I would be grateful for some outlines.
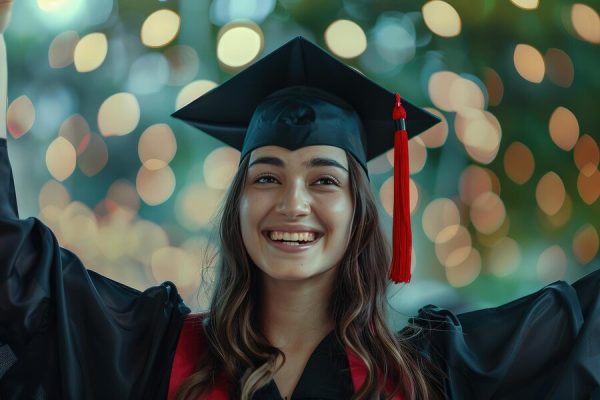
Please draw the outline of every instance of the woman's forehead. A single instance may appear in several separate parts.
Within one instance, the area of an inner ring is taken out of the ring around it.
[[[252,150],[250,157],[250,165],[261,158],[270,157],[280,159],[285,164],[301,164],[314,159],[330,159],[338,163],[347,168],[348,166],[347,154],[345,150],[334,146],[326,145],[312,145],[293,150],[278,146],[265,146]]]

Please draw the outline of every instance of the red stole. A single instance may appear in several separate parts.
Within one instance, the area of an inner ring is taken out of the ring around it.
[[[198,357],[204,344],[202,321],[203,314],[191,314],[186,317],[178,342],[172,367],[168,392],[168,400],[172,400],[175,392],[181,383],[195,371],[197,366]],[[366,379],[367,374],[367,370],[361,359],[351,350],[348,348],[346,349],[354,390],[358,391]],[[217,380],[214,388],[206,398],[208,400],[229,400],[227,388],[227,382],[221,378]],[[394,400],[402,400],[402,396],[396,396]]]

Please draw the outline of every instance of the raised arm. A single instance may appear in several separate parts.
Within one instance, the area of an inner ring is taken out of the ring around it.
[[[13,0],[0,0],[0,139],[7,137],[6,128],[6,113],[7,91],[7,63],[6,48],[3,34],[7,26],[10,19],[10,16]]]

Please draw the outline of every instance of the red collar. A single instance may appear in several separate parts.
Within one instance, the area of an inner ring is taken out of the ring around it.
[[[176,390],[185,379],[195,372],[197,366],[198,356],[204,346],[204,338],[202,326],[202,319],[205,314],[190,314],[186,318],[179,338],[171,372],[168,394],[168,399],[172,400]],[[365,381],[368,372],[366,367],[360,358],[350,349],[346,348],[348,362],[355,391],[358,391]],[[216,381],[215,386],[206,398],[210,400],[228,400],[227,384],[225,380],[221,378]],[[402,400],[401,396],[397,396],[394,400]]]

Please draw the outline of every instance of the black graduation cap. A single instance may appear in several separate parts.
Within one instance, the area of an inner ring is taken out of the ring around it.
[[[403,252],[402,269],[406,272],[401,279],[393,271],[394,281],[408,281],[410,274],[410,258],[411,244],[408,190],[408,161],[407,140],[440,122],[438,118],[385,89],[302,37],[297,37],[250,66],[219,86],[177,111],[172,115],[241,151],[241,159],[255,148],[267,145],[278,145],[292,150],[306,145],[325,144],[348,150],[367,171],[367,161],[395,147],[395,177],[396,175],[393,238],[395,260],[398,246]]]
[[[282,89],[297,86],[313,87],[332,94],[348,103],[357,113],[361,120],[366,134],[366,143],[363,143],[366,158],[358,161],[362,164],[391,149],[394,144],[394,122],[391,117],[391,110],[394,103],[394,94],[375,83],[359,72],[339,61],[317,46],[302,37],[297,37],[250,66],[227,81],[174,113],[174,117],[181,119],[242,152],[248,126],[257,107],[270,95]],[[403,99],[403,104],[407,112],[406,129],[410,138],[426,130],[440,121],[437,117]],[[287,138],[283,137],[279,141],[284,144]],[[345,148],[343,143],[338,143],[337,147]],[[246,148],[253,147],[247,142]]]

